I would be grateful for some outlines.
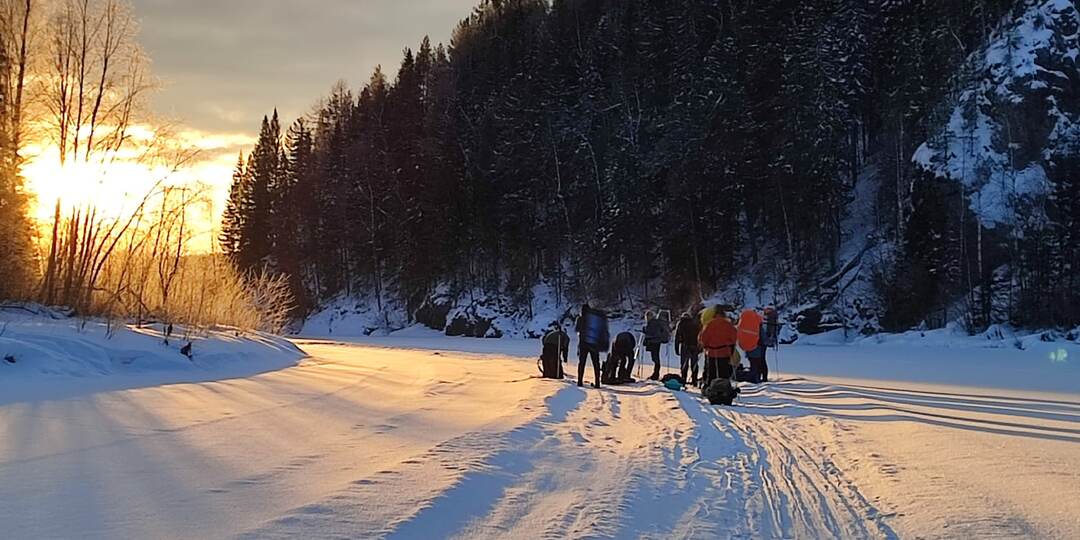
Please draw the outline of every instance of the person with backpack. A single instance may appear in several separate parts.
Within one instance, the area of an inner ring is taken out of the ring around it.
[[[616,336],[603,369],[603,382],[607,384],[621,384],[633,381],[631,374],[635,363],[637,340],[631,332],[622,332]]]
[[[591,359],[594,369],[594,388],[601,388],[601,376],[600,353],[608,350],[610,337],[606,312],[592,308],[586,303],[582,305],[581,313],[576,324],[576,328],[579,338],[578,352],[579,356],[577,386],[582,387],[586,360]]]
[[[643,330],[645,350],[649,352],[654,365],[654,369],[652,374],[649,379],[655,381],[660,379],[661,364],[660,353],[662,346],[670,341],[670,328],[666,321],[657,317],[653,311],[647,311],[645,315],[646,324]]]
[[[750,364],[749,371],[747,376],[748,382],[759,383],[767,382],[768,370],[765,360],[765,355],[766,347],[763,341],[759,341],[757,347],[745,353]],[[761,326],[763,333],[765,330],[765,326],[763,322]]]
[[[556,321],[549,332],[542,338],[541,369],[544,378],[563,379],[565,375],[562,364],[568,361],[570,337]]]
[[[700,348],[698,340],[701,328],[697,318],[689,312],[685,312],[681,317],[676,327],[674,348],[680,359],[681,374],[683,381],[690,381],[690,384],[696,386],[698,383]],[[688,374],[693,377],[688,379]]]
[[[769,376],[769,370],[766,353],[769,348],[776,348],[779,344],[779,332],[780,328],[778,312],[774,306],[769,306],[764,309],[764,322],[761,333],[761,355],[759,367],[761,371],[761,382],[768,382]]]
[[[761,314],[752,309],[745,309],[740,316],[737,327],[738,331],[738,348],[745,353],[750,365],[750,370],[744,370],[741,365],[737,367],[737,380],[756,383],[760,383],[762,375],[761,365],[764,354],[761,337],[765,327],[765,321]]]
[[[733,375],[733,368],[731,361],[738,338],[737,328],[725,314],[725,310],[718,306],[715,310],[715,314],[704,327],[699,334],[699,342],[705,353],[705,368],[702,383],[702,388],[708,388],[713,379],[731,379]]]

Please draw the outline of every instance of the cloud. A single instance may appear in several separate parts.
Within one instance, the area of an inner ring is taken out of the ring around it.
[[[134,0],[135,10],[142,22],[141,40],[153,59],[155,72],[167,85],[155,101],[155,110],[201,130],[231,132],[256,130],[263,115],[278,107],[286,119],[301,115],[338,80],[344,79],[357,83],[365,81],[375,65],[382,64],[387,72],[394,73],[404,46],[415,47],[424,35],[430,35],[434,41],[448,41],[454,26],[472,10],[475,0]]]
[[[277,107],[285,124],[304,113],[340,79],[356,84],[366,81],[377,64],[389,74],[395,73],[404,47],[416,47],[425,34],[435,42],[447,42],[455,26],[479,0],[131,0],[141,25],[140,40],[152,59],[154,74],[164,82],[164,89],[153,99],[154,112],[181,126],[176,134],[182,146],[199,150],[198,158],[183,171],[171,174],[133,164],[123,164],[110,174],[116,181],[102,181],[95,172],[81,171],[76,174],[54,170],[47,156],[43,156],[27,171],[42,201],[58,198],[112,200],[118,212],[161,174],[169,174],[171,183],[188,183],[209,186],[209,207],[198,225],[200,241],[208,248],[219,216],[229,192],[232,173],[239,153],[251,151],[262,117]],[[41,212],[47,216],[50,205],[43,203]],[[69,185],[57,180],[62,177],[72,179]]]

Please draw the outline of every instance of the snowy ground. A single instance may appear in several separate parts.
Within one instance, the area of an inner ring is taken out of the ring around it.
[[[792,347],[782,354],[783,381],[762,388],[748,387],[738,408],[717,410],[692,393],[675,393],[650,385],[593,390],[535,378],[535,342],[451,340],[416,331],[360,344],[300,341],[311,357],[295,367],[241,379],[94,393],[0,404],[0,516],[5,538],[442,538],[686,537],[701,538],[1080,538],[1080,384],[1072,361],[1025,362],[1025,351],[962,348],[904,343],[850,347]],[[976,389],[961,372],[981,365],[995,384]]]
[[[198,382],[248,376],[294,365],[305,354],[286,339],[261,333],[241,333],[228,329],[219,329],[186,336],[183,328],[176,327],[167,344],[160,324],[137,328],[91,319],[72,318],[40,306],[21,306],[0,306],[0,404],[75,396],[89,393],[179,383]],[[181,348],[190,343],[193,350],[190,358],[181,353]]]

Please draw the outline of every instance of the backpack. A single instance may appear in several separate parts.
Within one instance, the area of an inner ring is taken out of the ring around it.
[[[554,346],[560,349],[565,348],[569,348],[570,338],[566,333],[560,330],[556,330],[548,333],[541,339],[544,345]]]
[[[778,345],[779,335],[779,318],[777,310],[773,307],[769,307],[764,310],[765,327],[761,339],[765,347],[774,347]]]
[[[597,310],[590,309],[582,313],[581,336],[581,342],[586,345],[596,347],[599,351],[604,352],[608,350],[610,343],[610,338],[606,314]]]
[[[703,396],[713,405],[732,405],[733,401],[739,392],[728,379],[714,379],[703,392]]]
[[[705,328],[701,333],[700,340],[709,358],[730,358],[734,349],[738,336],[736,327],[725,317],[721,316],[713,319]]]
[[[614,350],[632,356],[636,347],[636,338],[631,332],[622,332],[615,337]]]
[[[669,343],[671,338],[671,333],[669,324],[664,320],[658,318],[654,318],[648,322],[645,328],[645,341],[647,345],[657,345]]]
[[[664,319],[657,319],[660,323],[660,330],[659,335],[661,343],[666,344],[670,343],[672,336],[671,326],[669,321]]]
[[[760,341],[760,331],[762,324],[762,317],[756,311],[747,309],[741,315],[738,324],[738,345],[744,351],[750,351],[756,349]]]
[[[668,373],[663,376],[659,382],[666,383],[673,380],[677,382],[681,386],[685,386],[685,382],[681,375],[673,373]]]
[[[560,357],[556,346],[546,345],[542,354],[537,362],[537,366],[543,378],[550,379],[564,379],[564,373]]]

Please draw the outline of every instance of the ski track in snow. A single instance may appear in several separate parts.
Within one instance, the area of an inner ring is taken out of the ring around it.
[[[1078,530],[1075,516],[1055,530],[955,475],[924,465],[889,451],[918,436],[927,441],[958,440],[956,448],[970,456],[987,440],[1005,445],[1018,439],[1048,446],[1045,454],[1033,455],[1022,445],[1004,466],[1025,472],[1029,459],[1077,497],[1076,449],[1080,439],[1080,400],[955,394],[939,390],[902,390],[852,382],[830,383],[794,378],[765,387],[747,387],[736,408],[712,407],[693,392],[673,392],[648,383],[599,390],[532,378],[532,363],[499,358],[311,342],[302,344],[314,359],[296,368],[233,381],[111,392],[81,398],[0,406],[0,517],[7,538],[598,538],[744,538],[1061,537]]]

